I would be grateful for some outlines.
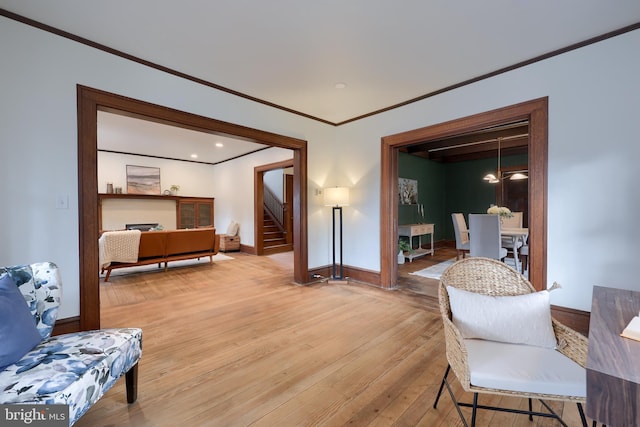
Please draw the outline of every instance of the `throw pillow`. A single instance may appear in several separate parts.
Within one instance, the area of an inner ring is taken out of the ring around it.
[[[230,237],[236,236],[239,230],[239,225],[237,222],[233,221],[232,221],[228,227],[226,235]]]
[[[475,338],[508,343],[521,344],[550,348],[555,348],[557,343],[552,324],[548,291],[544,291],[515,296],[490,296],[463,290],[447,286],[451,309],[453,322],[458,328],[464,338]]]
[[[41,337],[36,327],[36,323],[23,296],[20,291],[15,282],[7,273],[0,278],[0,342],[3,344],[0,347],[0,370],[18,361],[41,341]]]

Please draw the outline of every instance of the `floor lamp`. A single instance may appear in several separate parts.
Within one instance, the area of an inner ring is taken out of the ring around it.
[[[333,234],[332,239],[333,243],[332,276],[328,283],[336,282],[340,282],[345,280],[343,272],[343,264],[342,225],[342,206],[349,206],[349,188],[345,187],[333,187],[324,189],[324,206],[332,206],[332,228]],[[338,213],[339,221],[339,274],[337,274],[336,251],[336,213]]]

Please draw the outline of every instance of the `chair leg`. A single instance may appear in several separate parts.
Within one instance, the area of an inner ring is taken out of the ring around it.
[[[137,399],[137,393],[138,371],[138,363],[136,363],[130,370],[126,372],[125,377],[127,398],[127,402],[130,404],[135,402]]]
[[[533,412],[532,402],[532,398],[529,398],[528,401],[529,412],[530,412],[529,416],[529,420],[532,421],[533,421],[533,415],[530,413]]]
[[[450,365],[448,365],[446,369],[437,395],[432,408],[436,409],[437,405],[437,404],[442,393],[443,389],[445,385],[446,379],[449,373],[450,369]]]
[[[478,393],[474,393],[473,403],[472,412],[471,427],[475,427],[476,416],[477,412],[478,404]]]
[[[582,423],[583,427],[588,427],[587,422],[583,408],[582,404],[579,402],[577,402],[577,405],[580,416]]]

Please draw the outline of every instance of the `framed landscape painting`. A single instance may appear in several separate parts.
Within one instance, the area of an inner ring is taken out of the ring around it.
[[[160,181],[160,168],[140,166],[128,165],[126,167],[127,181],[127,194],[140,194],[159,195],[161,194]]]

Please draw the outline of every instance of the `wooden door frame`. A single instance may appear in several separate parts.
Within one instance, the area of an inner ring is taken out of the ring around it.
[[[263,182],[264,173],[269,171],[293,167],[294,165],[294,159],[277,162],[258,166],[254,168],[254,238],[256,255],[264,255],[264,241],[258,236],[262,236],[264,229],[264,211],[263,207],[264,201],[264,180]],[[296,228],[295,202],[296,196],[295,185],[295,179],[296,169],[294,168],[294,229]],[[294,251],[295,252],[296,235],[294,230]]]
[[[286,172],[283,176],[284,194],[284,200],[286,208],[285,222],[286,238],[286,244],[293,244],[293,220],[294,220],[292,208],[293,204],[293,174],[286,174]]]
[[[381,142],[381,239],[380,243],[381,287],[392,288],[396,286],[398,270],[397,259],[397,249],[398,231],[397,227],[398,205],[398,154],[399,148],[478,130],[492,126],[523,120],[529,120],[529,205],[530,281],[537,290],[547,289],[546,253],[547,241],[547,174],[548,152],[548,97],[537,99],[478,114],[384,137]]]
[[[303,283],[309,282],[307,235],[307,141],[272,133],[185,112],[80,85],[77,85],[78,127],[78,189],[79,243],[79,276],[80,312],[78,329],[83,330],[96,329],[100,327],[100,309],[98,239],[99,235],[98,220],[97,143],[97,111],[107,111],[194,130],[230,136],[271,146],[293,150],[294,186],[294,236],[296,242],[294,246],[294,282]]]

